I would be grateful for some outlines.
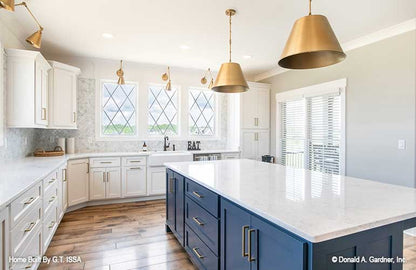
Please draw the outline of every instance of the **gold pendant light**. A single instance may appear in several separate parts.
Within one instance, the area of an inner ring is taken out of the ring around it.
[[[311,15],[311,0],[309,0],[309,15],[301,18],[296,21],[293,27],[279,62],[278,61],[279,66],[290,69],[309,69],[323,67],[335,64],[344,60],[346,56],[341,47],[326,17],[322,15]]]
[[[221,66],[212,89],[214,91],[224,93],[238,93],[247,91],[249,88],[242,71],[241,66],[237,63],[232,62],[231,57],[231,17],[235,15],[236,11],[233,9],[227,9],[225,13],[229,18],[229,63],[223,63]]]
[[[20,3],[15,5],[16,6],[24,6],[27,10],[33,19],[34,19],[37,24],[39,28],[39,30],[34,33],[27,38],[26,41],[34,47],[39,49],[41,46],[41,44],[42,32],[44,28],[41,26],[39,22],[31,11],[28,7],[25,1]]]
[[[201,79],[201,84],[205,85],[208,81],[207,79],[207,75],[209,76],[210,80],[210,82],[208,86],[208,89],[212,89],[214,82],[212,74],[210,68],[208,68],[208,69],[205,73],[203,77]]]
[[[0,0],[0,8],[3,8],[10,11],[14,11],[15,4],[13,3],[16,1],[12,0]]]
[[[125,83],[124,76],[124,72],[122,68],[123,61],[121,59],[120,61],[120,67],[117,71],[116,73],[119,78],[117,84],[120,85],[124,85]]]
[[[162,79],[163,81],[167,81],[167,83],[165,87],[166,92],[167,91],[171,91],[172,90],[171,81],[170,72],[170,68],[168,65],[167,72],[163,74],[162,75]]]

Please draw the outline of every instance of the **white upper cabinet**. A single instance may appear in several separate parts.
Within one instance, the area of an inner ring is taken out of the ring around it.
[[[33,51],[13,49],[6,49],[7,61],[7,123],[9,127],[34,128],[46,128],[48,124],[48,72],[51,67],[44,57],[38,51]]]
[[[269,129],[270,123],[270,85],[266,84],[256,83],[249,83],[250,90],[241,94],[241,129]]]
[[[56,129],[77,129],[77,77],[80,73],[80,69],[75,67],[64,64],[54,61],[48,61],[52,68],[49,72],[49,127]]]

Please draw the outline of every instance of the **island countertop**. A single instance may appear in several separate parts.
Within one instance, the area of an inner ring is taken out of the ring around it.
[[[389,224],[416,217],[416,189],[382,183],[350,177],[326,174],[308,170],[291,168],[284,166],[243,159],[241,160],[232,160],[167,163],[165,166],[207,188],[279,226],[313,243],[320,242]]]

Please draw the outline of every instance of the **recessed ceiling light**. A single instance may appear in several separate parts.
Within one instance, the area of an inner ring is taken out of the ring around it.
[[[110,39],[114,37],[111,33],[103,33],[102,36],[103,38]]]
[[[179,47],[183,50],[187,50],[191,48],[187,45],[182,45]]]
[[[250,59],[253,57],[249,55],[244,55],[243,58],[246,59]]]

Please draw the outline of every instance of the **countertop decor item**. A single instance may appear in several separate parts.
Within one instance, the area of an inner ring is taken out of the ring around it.
[[[163,81],[167,81],[167,83],[165,87],[165,90],[170,91],[172,89],[171,84],[170,68],[168,65],[167,70],[167,72],[163,74],[162,75],[162,79]]]
[[[36,157],[46,157],[61,156],[65,154],[65,153],[61,147],[60,146],[56,146],[53,151],[46,151],[42,148],[39,148],[35,150],[34,155]]]
[[[124,61],[120,60],[120,67],[117,71],[116,73],[119,78],[118,77],[118,81],[117,84],[122,85],[126,84],[125,83],[124,76],[124,72],[122,68],[123,62]]]
[[[67,154],[74,154],[75,152],[75,138],[73,137],[69,138],[67,138],[66,149]]]
[[[58,146],[62,148],[61,149],[65,152],[66,148],[66,139],[63,137],[59,138],[58,139]]]
[[[249,87],[245,79],[240,64],[232,62],[231,55],[232,50],[231,49],[232,40],[231,37],[231,18],[236,14],[236,10],[232,9],[227,9],[225,13],[229,18],[229,62],[222,64],[219,71],[214,84],[212,90],[216,92],[227,93],[238,93],[248,91]]]
[[[311,0],[309,0],[309,14],[299,19],[295,22],[280,59],[278,63],[279,66],[290,69],[309,69],[323,67],[335,64],[344,60],[346,56],[341,47],[326,17],[322,15],[312,15],[311,10]]]

